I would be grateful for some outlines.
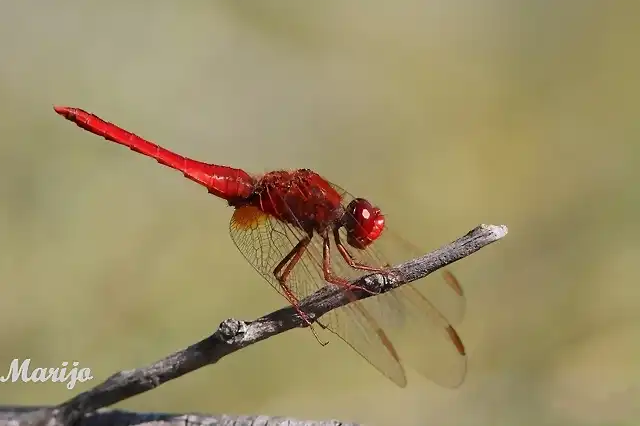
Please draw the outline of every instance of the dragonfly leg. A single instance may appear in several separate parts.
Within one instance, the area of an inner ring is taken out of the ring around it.
[[[346,279],[335,275],[332,271],[330,253],[330,239],[327,231],[323,236],[323,271],[325,280],[330,283],[341,286],[347,290],[361,290],[373,295],[378,294],[378,293],[359,286],[353,285]],[[377,269],[365,269],[363,267],[359,267],[355,269],[359,269],[377,271]],[[337,243],[338,245],[339,240],[338,238]]]
[[[337,227],[333,231],[335,243],[338,250],[342,257],[349,266],[355,269],[376,273],[384,273],[386,269],[367,265],[357,261],[344,245],[340,239],[339,231]],[[348,285],[352,289],[359,289],[367,292],[371,294],[378,294],[359,286],[352,285]],[[386,263],[385,268],[389,268],[391,266]]]
[[[290,251],[276,267],[273,272],[283,291],[285,296],[289,302],[294,308],[302,319],[309,327],[317,341],[323,346],[327,345],[329,343],[320,339],[313,327],[308,315],[300,309],[298,299],[288,286],[286,281],[294,267],[300,260],[311,241],[312,235],[307,235]],[[327,327],[320,323],[320,325],[323,329]]]
[[[381,273],[379,272],[384,272],[384,268],[373,267],[357,261],[344,245],[341,241],[338,228],[334,228],[333,233],[336,246],[341,255],[348,265],[353,268],[366,271]],[[389,265],[386,266],[389,267]]]

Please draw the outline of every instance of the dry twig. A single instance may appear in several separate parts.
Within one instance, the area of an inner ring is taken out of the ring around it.
[[[256,416],[250,417],[219,415],[215,416],[200,415],[137,413],[101,409],[155,388],[166,382],[208,365],[215,363],[223,357],[240,349],[289,330],[307,325],[298,315],[293,307],[286,307],[250,322],[234,319],[224,320],[212,335],[192,345],[146,367],[118,372],[99,385],[70,399],[55,407],[0,407],[0,426],[20,426],[27,425],[66,426],[80,423],[85,426],[114,425],[141,425],[168,426],[194,424],[207,425],[259,426],[348,425],[337,421],[311,422],[279,417]],[[423,278],[441,268],[455,262],[504,237],[507,233],[507,226],[480,225],[465,235],[433,252],[393,267],[391,271],[400,273],[385,277],[379,274],[368,275],[357,280],[357,285],[375,293],[384,293],[404,284]],[[338,287],[326,286],[301,301],[300,308],[315,320],[330,311],[350,302]],[[358,299],[373,297],[368,292],[361,291],[354,293]]]

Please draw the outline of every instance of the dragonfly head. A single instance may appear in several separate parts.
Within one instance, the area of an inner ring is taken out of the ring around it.
[[[385,219],[379,208],[373,206],[368,200],[361,198],[355,198],[347,206],[343,221],[343,225],[347,233],[347,240],[348,244],[357,249],[364,249],[378,238],[381,234],[384,228]]]

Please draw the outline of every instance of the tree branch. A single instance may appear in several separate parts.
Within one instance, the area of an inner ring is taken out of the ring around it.
[[[100,416],[120,416],[129,420],[127,424],[142,422],[159,421],[166,425],[174,422],[178,417],[166,414],[138,414],[112,411],[85,417],[98,410],[155,388],[166,382],[216,362],[225,356],[243,348],[294,328],[307,326],[293,307],[289,306],[249,322],[235,319],[226,319],[212,335],[149,366],[118,372],[94,388],[82,393],[55,407],[33,408],[21,414],[14,412],[15,425],[38,424],[50,426],[71,425],[85,418],[85,425],[103,421]],[[353,283],[369,291],[355,290],[354,294],[359,301],[375,294],[384,293],[400,286],[425,277],[443,267],[453,263],[504,237],[508,231],[507,226],[480,225],[455,241],[419,258],[408,261],[389,269],[390,275],[373,274],[362,277]],[[314,321],[330,311],[350,303],[350,299],[337,286],[326,286],[301,301],[299,307]],[[265,417],[259,417],[260,421],[238,419],[259,419],[235,417],[236,425],[290,425],[343,424],[339,423],[311,423],[271,418],[272,423],[264,423]],[[210,424],[228,424],[221,421],[232,417],[200,417]],[[4,426],[5,422],[0,411],[0,426]],[[180,417],[180,422],[191,419]]]
[[[101,409],[97,412],[86,414],[80,424],[84,426],[203,426],[349,426],[360,426],[355,423],[344,423],[336,420],[320,421],[307,421],[284,417],[260,416],[242,416],[220,415],[216,416],[199,414],[147,413],[131,412],[120,410]],[[7,426],[30,424],[39,424],[53,426],[56,422],[55,418],[51,417],[52,407],[0,407],[0,425]]]

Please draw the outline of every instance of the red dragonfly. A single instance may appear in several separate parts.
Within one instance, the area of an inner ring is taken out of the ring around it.
[[[388,254],[401,254],[400,262],[419,256],[420,252],[387,229],[384,214],[366,199],[356,197],[309,169],[273,171],[257,176],[240,169],[197,161],[170,151],[81,109],[55,105],[54,110],[83,129],[149,157],[164,165],[182,172],[184,176],[207,188],[208,192],[227,201],[235,209],[230,224],[231,238],[249,263],[294,307],[321,344],[309,318],[299,307],[299,301],[328,283],[339,287],[353,300],[351,281],[370,272],[382,272],[393,263]],[[320,325],[342,339],[372,365],[400,387],[406,386],[406,374],[396,347],[404,342],[402,354],[422,375],[445,387],[455,388],[463,382],[466,372],[466,357],[464,345],[453,326],[463,318],[465,307],[465,298],[461,287],[452,273],[445,271],[443,280],[420,291],[410,283],[386,293],[355,302],[329,312],[321,317]],[[394,344],[388,336],[394,332]]]

